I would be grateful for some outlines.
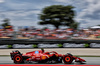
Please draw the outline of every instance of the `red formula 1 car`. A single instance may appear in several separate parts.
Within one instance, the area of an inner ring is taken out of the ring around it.
[[[66,64],[70,64],[74,61],[72,60],[75,60],[75,62],[81,62],[79,63],[86,62],[85,60],[78,57],[76,57],[69,53],[65,54],[66,55],[58,54],[58,53],[54,51],[48,52],[44,52],[44,49],[42,49],[37,51],[28,52],[25,54],[20,53],[18,50],[14,51],[13,50],[10,54],[11,56],[11,58],[14,62],[14,63],[18,64],[28,62],[32,62],[36,61],[34,62],[45,63],[60,63],[64,62]]]

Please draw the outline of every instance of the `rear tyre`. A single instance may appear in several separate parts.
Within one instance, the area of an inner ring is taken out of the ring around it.
[[[69,55],[67,55],[63,57],[63,60],[65,64],[71,64],[73,60],[73,57]]]
[[[13,59],[15,64],[19,64],[24,63],[22,56],[23,55],[18,54],[16,55],[15,55]]]

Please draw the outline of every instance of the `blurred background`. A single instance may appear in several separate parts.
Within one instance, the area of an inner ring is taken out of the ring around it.
[[[20,39],[55,39],[67,39],[65,40],[72,39],[78,39],[95,40],[100,40],[100,23],[99,8],[100,4],[99,6],[100,1],[98,0],[86,0],[82,1],[78,0],[39,0],[35,1],[31,0],[0,0],[0,39]]]

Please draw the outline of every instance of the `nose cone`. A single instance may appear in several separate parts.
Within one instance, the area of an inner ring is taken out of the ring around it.
[[[78,57],[75,59],[75,62],[87,62],[83,59]]]

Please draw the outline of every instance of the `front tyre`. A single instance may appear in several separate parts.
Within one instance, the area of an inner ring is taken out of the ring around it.
[[[73,57],[69,55],[67,55],[63,57],[63,60],[65,64],[71,64],[73,60]]]
[[[19,64],[24,63],[22,56],[23,55],[18,54],[16,55],[15,55],[13,59],[15,64]]]

